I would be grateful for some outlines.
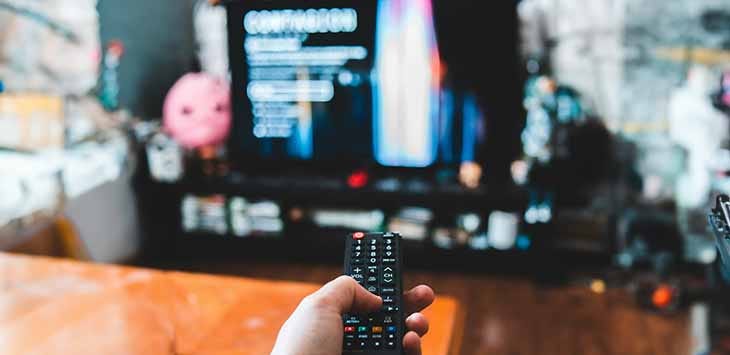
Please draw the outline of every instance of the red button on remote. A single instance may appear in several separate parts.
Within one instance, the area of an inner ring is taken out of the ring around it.
[[[353,333],[355,331],[355,327],[353,326],[345,326],[344,328],[344,332],[347,333]]]
[[[365,237],[365,234],[361,232],[357,232],[353,234],[353,239],[361,239]]]

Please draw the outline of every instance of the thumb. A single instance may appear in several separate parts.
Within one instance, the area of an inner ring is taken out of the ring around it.
[[[365,313],[374,311],[378,309],[382,306],[382,298],[369,292],[361,286],[352,278],[348,276],[341,276],[336,279],[323,286],[318,292],[323,299],[326,299],[330,306],[334,306],[340,314],[351,313]]]

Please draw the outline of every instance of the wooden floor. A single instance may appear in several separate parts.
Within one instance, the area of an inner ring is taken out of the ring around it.
[[[690,342],[687,315],[662,316],[645,312],[635,306],[630,295],[621,290],[609,290],[603,294],[596,294],[583,287],[540,288],[528,280],[417,271],[405,273],[405,287],[423,283],[431,285],[437,293],[450,295],[459,300],[466,311],[462,354],[549,355],[676,355],[690,354]],[[169,267],[190,271],[236,275],[256,278],[290,280],[323,283],[337,276],[340,271],[337,267],[326,266],[217,262],[197,262],[191,265],[164,265]]]

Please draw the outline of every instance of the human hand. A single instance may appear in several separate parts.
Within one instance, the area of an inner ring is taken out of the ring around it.
[[[306,297],[302,301],[280,330],[272,355],[333,355],[342,353],[342,344],[344,335],[342,315],[348,313],[364,314],[376,311],[382,307],[382,299],[366,290],[349,276],[341,276],[325,285],[321,289]],[[429,325],[427,318],[419,312],[430,305],[436,299],[433,290],[428,286],[420,285],[403,294],[403,303],[407,332],[402,340],[404,350],[407,355],[421,355],[421,338],[428,331]]]

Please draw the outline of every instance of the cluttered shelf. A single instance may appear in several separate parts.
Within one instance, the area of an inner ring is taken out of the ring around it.
[[[472,189],[456,184],[439,184],[420,179],[414,179],[404,182],[397,178],[385,178],[371,185],[358,188],[353,188],[347,185],[346,179],[328,176],[249,177],[233,173],[223,177],[213,177],[194,179],[185,179],[177,183],[149,182],[149,188],[163,190],[168,193],[182,195],[187,194],[203,196],[216,194],[246,196],[253,198],[267,198],[291,200],[306,203],[310,202],[358,207],[387,206],[405,206],[409,205],[459,209],[496,210],[519,211],[527,204],[528,196],[527,191],[518,187],[493,189],[483,186]]]
[[[301,177],[249,178],[233,173],[221,178],[183,179],[175,184],[144,180],[138,187],[142,207],[150,211],[147,215],[157,214],[161,218],[151,218],[149,224],[166,228],[166,232],[153,233],[160,248],[177,247],[176,256],[187,251],[194,255],[220,255],[229,252],[240,255],[248,251],[253,256],[276,257],[278,247],[289,257],[326,257],[333,249],[341,250],[342,241],[333,237],[360,230],[399,230],[407,237],[413,259],[422,264],[448,264],[447,260],[477,260],[488,250],[498,256],[522,255],[532,244],[529,236],[517,234],[518,215],[527,198],[525,192],[517,189],[506,192],[493,191],[483,188],[472,189],[444,184],[433,184],[417,180],[405,183],[401,189],[389,191],[383,188],[382,180],[400,183],[403,179],[385,178],[360,188],[348,187],[346,180],[329,177]],[[147,192],[156,199],[145,198]],[[159,236],[175,236],[166,239]]]

